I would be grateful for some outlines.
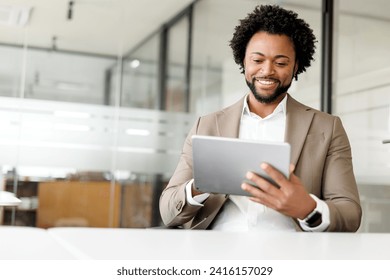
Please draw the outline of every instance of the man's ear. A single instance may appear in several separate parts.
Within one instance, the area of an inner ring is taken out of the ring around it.
[[[245,59],[243,59],[242,64],[242,68],[241,71],[242,69],[241,73],[244,74],[245,74]]]
[[[297,59],[294,65],[294,69],[293,74],[294,72],[293,79],[294,77],[297,82],[298,78],[297,76],[298,66],[298,62]]]
[[[299,63],[297,59],[294,66],[294,76],[298,75],[297,74],[298,68]]]

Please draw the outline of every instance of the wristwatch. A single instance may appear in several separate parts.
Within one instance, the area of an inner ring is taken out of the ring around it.
[[[310,227],[315,227],[321,224],[322,222],[322,214],[316,207],[312,212],[307,215],[303,220],[306,225]]]

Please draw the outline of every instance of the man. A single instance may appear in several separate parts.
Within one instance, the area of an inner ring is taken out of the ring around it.
[[[160,210],[163,221],[167,226],[181,226],[185,228],[231,230],[245,231],[250,230],[354,231],[359,228],[362,216],[359,197],[353,171],[350,145],[346,134],[339,118],[308,107],[294,100],[287,92],[293,79],[306,70],[313,58],[316,39],[307,23],[297,17],[296,13],[274,6],[267,5],[258,7],[237,25],[230,44],[232,48],[235,61],[241,68],[250,92],[235,104],[215,113],[199,118],[186,139],[179,163],[169,183],[160,198]],[[192,151],[191,136],[195,134],[238,138],[255,140],[282,141],[290,143],[292,151],[291,158],[291,173],[288,179],[267,163],[258,163],[270,177],[281,187],[277,188],[256,174],[249,172],[245,176],[258,187],[243,183],[241,187],[248,192],[248,197],[242,196],[200,193],[193,187],[192,170]]]

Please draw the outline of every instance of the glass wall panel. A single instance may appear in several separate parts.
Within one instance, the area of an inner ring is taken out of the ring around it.
[[[168,32],[167,55],[167,65],[166,88],[166,111],[185,112],[187,99],[186,73],[188,49],[188,16],[184,16],[170,28]]]
[[[23,48],[15,48],[10,46],[4,45],[0,45],[0,59],[2,62],[0,65],[0,96],[14,97],[18,97],[22,94],[21,87],[22,78],[21,74],[23,70],[23,54],[24,52]]]
[[[374,0],[369,2],[361,0],[355,1],[344,0],[336,2],[335,53],[334,100],[334,113],[340,116],[349,136],[352,147],[354,168],[360,191],[363,207],[363,223],[360,230],[370,232],[390,232],[390,223],[388,217],[388,213],[390,209],[390,144],[384,144],[383,141],[390,139],[390,70],[390,38],[389,34],[390,22],[390,17],[387,12],[390,8],[390,2],[382,0]]]
[[[121,106],[125,107],[144,108],[157,109],[159,97],[158,84],[159,55],[160,39],[159,33],[156,33],[145,42],[138,48],[125,57],[123,61],[122,91],[121,100]]]
[[[105,104],[105,96],[110,93],[106,91],[108,82],[106,75],[116,63],[117,58],[108,56],[94,56],[90,55],[73,53],[73,54],[50,50],[43,50],[29,49],[27,57],[26,84],[24,97],[33,99],[52,100],[92,104]]]
[[[11,99],[18,99],[24,95],[24,78],[23,74],[26,66],[23,58],[26,53],[26,49],[22,47],[25,43],[26,39],[25,32],[21,29],[13,28],[13,37],[20,46],[16,48],[6,42],[0,42],[0,98]],[[0,160],[0,192],[7,191],[7,194],[14,194],[17,192],[18,182],[12,175],[15,171],[19,155],[19,150],[15,147],[9,147],[10,138],[19,137],[20,129],[9,118],[10,114],[18,120],[18,110],[10,113],[13,109],[3,102],[0,102],[0,150],[1,158],[8,157],[8,161]],[[2,207],[0,202],[0,226],[4,220],[10,223],[15,223],[16,217],[16,212],[9,208]],[[10,28],[6,25],[0,23],[0,33],[7,34]],[[35,215],[26,214],[22,219],[30,218],[32,220],[31,225],[34,224]]]
[[[201,0],[194,8],[193,47],[191,71],[191,94],[190,111],[201,115],[219,109],[232,103],[248,92],[244,78],[234,61],[229,44],[233,34],[235,26],[239,23],[239,19],[243,18],[259,4],[277,4],[296,12],[310,24],[318,40],[317,49],[314,62],[307,72],[300,75],[298,83],[294,81],[289,92],[297,99],[314,108],[320,108],[320,65],[321,51],[320,47],[321,35],[321,1],[304,1],[300,0],[294,1],[245,1],[233,0],[227,5],[226,1],[220,0]]]
[[[58,16],[45,18],[44,27],[59,26],[65,30],[63,37],[50,34],[45,45],[37,45],[35,29],[21,26],[17,32],[21,37],[15,45],[3,43],[5,36],[0,36],[0,57],[2,61],[0,68],[0,153],[1,181],[0,190],[12,191],[22,202],[16,207],[0,207],[0,224],[41,227],[72,226],[105,227],[147,227],[159,224],[158,200],[159,194],[176,166],[185,137],[194,120],[192,115],[185,113],[186,74],[188,31],[188,18],[169,24],[167,78],[167,107],[171,112],[159,111],[160,91],[159,85],[160,33],[154,33],[135,49],[124,49],[131,29],[124,22],[131,16],[135,17],[133,3],[120,0],[109,4],[99,3],[76,3],[71,20]],[[4,31],[1,35],[14,33],[14,29],[6,26],[2,30],[0,18],[0,31]],[[111,31],[113,40],[107,40],[102,34]],[[82,19],[88,13],[88,22]],[[54,12],[62,12],[52,6]],[[139,41],[143,39],[138,37],[132,40]]]
[[[14,25],[0,21],[1,35],[0,57],[2,61],[0,68],[0,76],[4,86],[0,91],[0,114],[2,120],[0,134],[0,164],[2,168],[1,189],[15,194],[20,200],[20,204],[13,207],[0,207],[3,212],[0,220],[0,224],[40,227],[44,228],[56,226],[89,226],[116,227],[120,226],[121,185],[113,178],[112,162],[114,158],[115,130],[113,130],[116,116],[115,109],[103,105],[109,94],[107,90],[112,82],[107,80],[107,71],[117,64],[120,41],[109,42],[118,46],[89,45],[96,39],[94,31],[101,17],[90,17],[91,21],[80,23],[84,13],[99,15],[101,7],[86,7],[81,5],[72,19],[67,19],[61,9],[48,3],[44,8],[35,1],[24,1],[23,5],[33,7],[43,14],[49,9],[52,13],[46,17],[36,17],[25,25],[18,23]],[[115,28],[119,40],[122,31],[120,21],[109,21]],[[114,7],[104,16],[111,16],[111,12],[119,15],[115,18],[120,20],[121,10]],[[45,27],[53,27],[47,38],[47,44],[41,42],[42,36],[47,35]],[[10,2],[2,15],[17,11]],[[58,38],[54,33],[64,31]],[[22,34],[20,39],[14,37],[15,34]],[[44,20],[43,26],[38,20]],[[77,33],[82,37],[73,36]]]

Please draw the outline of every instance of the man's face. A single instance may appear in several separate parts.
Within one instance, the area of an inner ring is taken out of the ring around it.
[[[263,32],[259,32],[254,34],[248,43],[244,60],[245,79],[255,98],[260,102],[266,104],[274,103],[275,101],[279,102],[285,95],[291,83],[297,68],[294,46],[290,38],[285,35],[276,35]]]

